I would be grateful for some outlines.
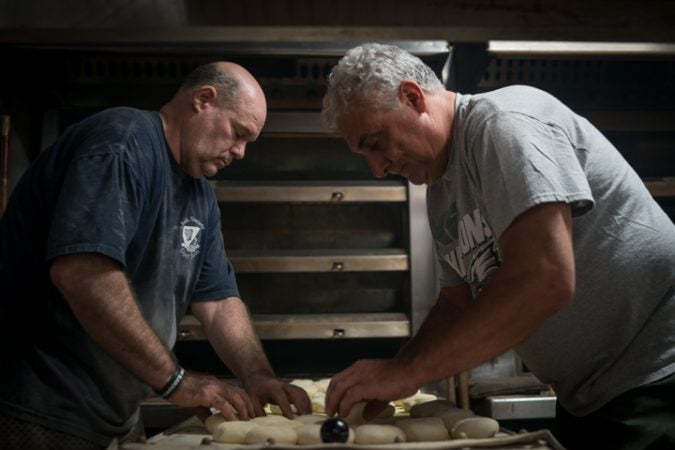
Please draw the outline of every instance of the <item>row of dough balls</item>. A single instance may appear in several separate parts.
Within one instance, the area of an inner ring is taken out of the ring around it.
[[[308,379],[294,379],[289,383],[300,387],[305,390],[312,403],[312,413],[317,414],[325,413],[325,399],[326,391],[331,380],[329,377],[316,380]],[[418,391],[414,395],[390,403],[395,409],[395,413],[407,413],[414,405],[438,399],[436,395],[425,393]],[[269,412],[273,414],[283,414],[277,405],[268,405]]]
[[[499,430],[499,423],[491,418],[476,416],[470,411],[457,408],[447,400],[439,399],[413,405],[408,416],[395,416],[393,406],[382,412],[378,417],[367,423],[363,419],[361,415],[366,402],[357,403],[344,419],[350,426],[348,443],[363,444],[386,444],[402,442],[427,442],[463,438],[486,438],[494,436]],[[248,421],[227,421],[219,414],[214,414],[206,420],[206,427],[216,442],[236,444],[278,444],[292,445],[321,444],[320,429],[326,415],[312,414],[297,416],[292,420],[280,415],[272,415],[254,418]]]

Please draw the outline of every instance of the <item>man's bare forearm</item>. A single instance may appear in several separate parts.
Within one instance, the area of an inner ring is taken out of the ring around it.
[[[115,261],[102,255],[89,253],[63,256],[54,260],[51,269],[51,278],[68,303],[75,316],[90,337],[115,360],[136,376],[155,389],[162,388],[171,376],[176,366],[173,356],[149,325],[144,318],[135,299],[126,276]]]
[[[245,383],[258,376],[274,376],[274,373],[264,352],[259,339],[254,329],[246,307],[238,297],[231,297],[220,301],[197,303],[192,303],[192,312],[201,322],[209,340],[221,359],[235,375]]]

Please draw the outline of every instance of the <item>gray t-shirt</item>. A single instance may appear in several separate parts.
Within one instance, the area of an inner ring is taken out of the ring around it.
[[[442,271],[441,287],[469,283],[476,297],[502,261],[498,241],[501,235],[519,215],[536,205],[548,202],[564,202],[572,206],[576,280],[576,290],[572,304],[548,319],[515,349],[526,365],[541,381],[552,384],[562,406],[575,415],[588,414],[623,392],[675,372],[675,226],[651,196],[639,177],[607,139],[586,120],[546,93],[531,87],[512,86],[484,94],[457,96],[449,161],[444,175],[427,188],[428,214]]]

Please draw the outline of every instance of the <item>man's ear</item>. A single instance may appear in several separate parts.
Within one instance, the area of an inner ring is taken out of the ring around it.
[[[399,99],[403,105],[412,107],[416,112],[421,113],[426,111],[426,95],[420,86],[416,83],[412,81],[403,81],[399,87]]]
[[[212,86],[206,85],[198,88],[194,92],[192,99],[193,108],[197,111],[203,109],[208,105],[214,105],[217,97],[217,90]]]

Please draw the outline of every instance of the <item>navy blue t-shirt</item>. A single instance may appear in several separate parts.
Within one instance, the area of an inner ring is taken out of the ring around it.
[[[126,273],[145,318],[168,348],[172,348],[176,339],[177,324],[188,309],[190,302],[215,300],[239,295],[233,270],[225,254],[220,222],[220,212],[212,189],[204,178],[194,179],[184,173],[173,157],[166,142],[159,113],[129,108],[114,108],[96,114],[68,128],[55,144],[40,154],[16,186],[0,224],[0,285],[3,291],[0,306],[0,344],[3,368],[0,372],[0,413],[16,416],[105,444],[114,436],[122,435],[129,431],[138,418],[140,402],[149,394],[149,388],[110,358],[88,337],[49,278],[49,262],[61,255],[88,252],[103,254],[117,261]]]

